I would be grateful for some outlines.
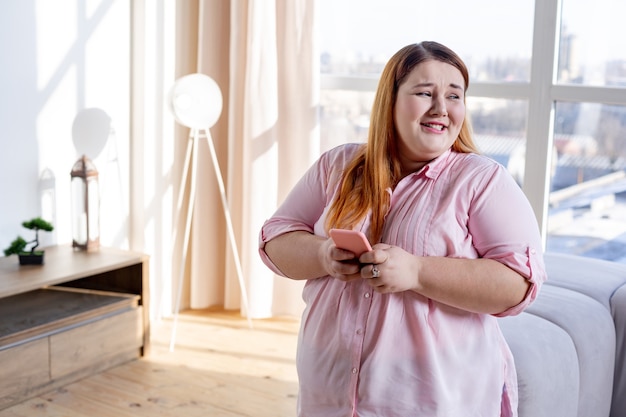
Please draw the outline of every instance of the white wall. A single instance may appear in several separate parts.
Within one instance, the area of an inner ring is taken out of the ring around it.
[[[44,244],[71,243],[70,184],[70,169],[79,156],[73,142],[72,126],[78,111],[88,108],[100,108],[110,116],[112,131],[99,155],[90,155],[100,172],[101,208],[101,243],[108,246],[127,247],[129,238],[128,225],[130,66],[130,6],[127,0],[5,0],[0,3],[0,113],[0,249],[5,249],[18,234],[28,240],[34,237],[31,232],[21,227],[21,221],[41,215],[54,223],[54,233],[43,233],[41,239]],[[42,181],[44,171],[51,178]]]

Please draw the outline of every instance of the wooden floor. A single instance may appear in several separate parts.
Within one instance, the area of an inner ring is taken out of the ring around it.
[[[253,320],[253,328],[237,313],[212,310],[197,312],[186,312],[179,315],[175,348],[170,352],[170,344],[173,319],[152,324],[152,346],[150,354],[142,358],[45,394],[1,411],[0,417],[52,416],[57,417],[234,417],[286,417],[295,415],[297,388],[295,365],[296,340],[299,323],[294,319]]]

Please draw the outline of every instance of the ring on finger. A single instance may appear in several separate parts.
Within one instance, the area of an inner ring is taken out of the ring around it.
[[[374,265],[372,269],[372,278],[378,278],[380,276],[380,272],[376,265]]]

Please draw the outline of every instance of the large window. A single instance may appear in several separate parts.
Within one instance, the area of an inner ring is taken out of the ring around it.
[[[617,18],[626,14],[626,3],[619,0],[596,0],[592,9],[585,0],[528,0],[511,3],[494,0],[431,2],[415,0],[392,0],[381,2],[372,0],[346,1],[320,0],[322,81],[321,104],[322,147],[326,149],[341,143],[366,140],[370,109],[379,74],[392,53],[404,45],[423,40],[435,40],[445,44],[460,54],[468,66],[471,79],[467,102],[478,145],[484,153],[506,166],[528,196],[536,213],[548,250],[601,258],[626,263],[626,28]],[[593,20],[592,13],[602,14]]]

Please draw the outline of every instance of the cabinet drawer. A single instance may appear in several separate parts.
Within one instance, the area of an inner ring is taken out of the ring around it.
[[[143,343],[142,307],[135,307],[54,335],[50,335],[50,373],[53,380],[75,372],[89,370],[96,371],[117,365],[140,356],[140,349]]]
[[[43,338],[26,343],[4,350],[0,350],[0,410],[5,403],[12,403],[15,398],[19,398],[28,393],[31,388],[41,385],[46,384],[50,381],[49,366],[48,338]]]

